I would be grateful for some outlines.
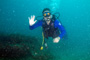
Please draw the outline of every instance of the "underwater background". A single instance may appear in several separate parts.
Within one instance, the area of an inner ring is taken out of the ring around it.
[[[0,60],[35,60],[90,60],[90,0],[0,0]],[[48,49],[39,50],[42,42],[42,31],[41,27],[35,28],[37,29],[31,30],[29,28],[29,21],[28,17],[31,17],[31,15],[35,15],[36,17],[38,16],[42,16],[42,12],[44,8],[50,8],[52,12],[52,13],[59,12],[60,14],[59,21],[61,22],[65,29],[67,33],[67,37],[66,35],[63,39],[61,39],[59,43],[55,44],[53,42],[52,38],[49,38],[48,42],[47,40],[48,45]]]

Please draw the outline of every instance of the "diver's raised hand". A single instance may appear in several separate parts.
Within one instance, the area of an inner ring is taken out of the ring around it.
[[[29,20],[29,24],[30,26],[34,25],[37,21],[36,19],[34,22],[35,16],[34,14],[32,17],[31,15],[31,20],[29,16],[28,18]]]

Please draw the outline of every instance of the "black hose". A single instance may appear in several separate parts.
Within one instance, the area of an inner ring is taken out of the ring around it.
[[[60,15],[60,14],[61,13],[57,12],[52,15],[54,15],[56,19],[59,19]],[[57,15],[58,13],[58,17]]]
[[[60,15],[60,14],[61,13],[57,12],[53,14],[53,18],[58,19],[59,19]],[[39,18],[44,16],[38,16],[37,15],[36,20],[41,20]],[[57,17],[57,15],[58,15],[58,16]]]

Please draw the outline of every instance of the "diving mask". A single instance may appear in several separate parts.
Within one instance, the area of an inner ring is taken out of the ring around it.
[[[52,14],[49,12],[44,12],[43,15],[44,17],[48,17]]]

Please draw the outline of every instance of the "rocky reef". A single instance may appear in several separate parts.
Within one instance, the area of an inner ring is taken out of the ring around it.
[[[49,50],[41,50],[43,51],[40,50],[41,44],[37,38],[29,36],[25,36],[20,34],[0,34],[0,60],[53,60],[54,58],[54,57],[50,52]]]

